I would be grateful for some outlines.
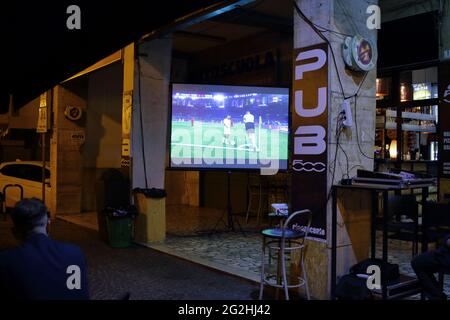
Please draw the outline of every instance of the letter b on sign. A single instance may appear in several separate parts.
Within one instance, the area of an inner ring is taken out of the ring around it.
[[[323,153],[326,149],[325,137],[326,133],[325,129],[321,126],[316,125],[314,126],[306,126],[298,127],[295,133],[294,144],[294,153],[297,155],[318,155]]]
[[[79,289],[77,290],[81,289],[81,271],[79,266],[75,265],[71,265],[67,267],[66,273],[70,276],[67,278],[66,285],[69,290]]]

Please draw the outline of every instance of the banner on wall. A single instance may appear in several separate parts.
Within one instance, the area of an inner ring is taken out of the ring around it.
[[[440,130],[439,137],[440,141],[438,142],[439,148],[439,176],[443,178],[450,178],[450,61],[439,64],[439,80],[438,78],[439,88],[438,92],[439,100],[439,110],[438,114],[439,132]]]
[[[39,133],[46,133],[48,130],[48,117],[47,98],[47,92],[44,93],[40,95],[40,100],[38,112],[38,117],[37,128],[36,132]]]
[[[293,70],[294,74],[293,83],[293,103],[291,104],[292,124],[291,136],[292,142],[292,197],[291,204],[292,212],[304,209],[312,210],[313,216],[312,223],[309,232],[309,238],[322,242],[326,242],[326,229],[327,225],[326,212],[326,205],[328,196],[327,185],[327,142],[328,120],[328,48],[326,43],[303,48],[295,49],[293,58],[294,64]],[[293,228],[300,230],[305,229],[304,222],[299,220],[293,224]]]
[[[122,140],[121,163],[121,167],[130,167],[130,159],[131,137],[131,125],[132,103],[132,91],[128,91],[123,94],[122,118]]]

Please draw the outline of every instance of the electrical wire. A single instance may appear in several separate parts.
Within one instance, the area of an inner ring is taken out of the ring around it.
[[[359,151],[363,156],[369,159],[373,160],[376,158],[368,156],[364,153],[361,147],[359,139],[358,121],[357,114],[357,100],[359,91],[361,87],[367,76],[368,72],[366,72],[359,86],[357,91],[354,96],[355,102],[354,110],[355,108],[354,114],[355,118],[355,122],[356,138]]]
[[[339,34],[338,32],[326,29],[319,26],[314,23],[303,13],[294,0],[293,2],[296,11],[300,18],[311,27],[314,32],[323,40],[326,42],[330,49],[337,77],[341,91],[342,96],[344,100],[348,99],[352,97],[357,97],[362,86],[367,76],[367,71],[353,96],[346,97],[345,92],[343,85],[340,75],[334,51],[332,46],[329,40],[323,34],[323,32],[327,31]],[[334,185],[334,181],[336,172],[337,157],[339,149],[341,149],[346,157],[347,161],[347,177],[349,174],[349,165],[348,156],[344,149],[340,144],[340,137],[343,130],[343,126],[341,122],[343,119],[342,111],[337,119],[336,130],[336,146],[333,164],[332,176],[331,185]],[[320,209],[321,212],[325,208],[327,204],[330,199],[332,192],[332,188],[331,186],[328,192],[326,201]],[[365,155],[362,151],[359,142],[358,132],[357,131],[358,146],[361,153]],[[357,122],[356,119],[356,112],[355,115],[355,122]],[[318,29],[321,27],[322,31]],[[355,105],[356,108],[356,102]]]
[[[342,95],[345,99],[345,94],[344,90],[337,67],[337,65],[333,49],[331,44],[329,41],[318,29],[304,14],[300,9],[297,4],[294,0],[294,6],[297,13],[304,22],[308,24],[319,37],[325,41],[331,50],[334,63],[337,73],[338,80],[340,85]],[[337,117],[336,130],[336,146],[334,158],[333,163],[333,169],[331,185],[333,185],[335,177],[336,170],[337,158],[339,148],[339,144],[340,136],[342,132],[342,127],[339,123],[342,119],[342,113]],[[332,192],[332,186],[327,193],[326,200],[321,207],[318,208],[318,213],[324,210],[331,196]]]
[[[345,175],[348,179],[349,177],[349,158],[346,152],[342,146],[342,145],[339,144],[339,146],[344,154],[344,155],[346,159],[346,173]]]
[[[143,165],[145,184],[146,189],[148,189],[148,184],[147,171],[146,165],[145,144],[144,136],[143,123],[143,113],[142,109],[141,88],[141,75],[142,77],[141,70],[140,57],[138,52],[137,58],[138,76],[138,99],[140,115],[140,125],[141,145],[141,149],[142,155]]]
[[[320,32],[313,22],[308,18],[306,16],[301,10],[298,6],[295,0],[293,1],[295,9],[297,13],[300,17],[306,23],[315,31],[317,35],[327,43],[330,49],[332,56],[333,61],[336,71],[336,73],[340,87],[342,95],[346,100],[345,90],[344,92],[344,90],[337,64],[334,52],[332,45],[328,39],[324,36],[322,32]]]
[[[344,33],[339,32],[334,30],[323,27],[312,22],[317,28],[319,31],[324,32],[329,32],[340,36],[347,37],[352,37],[352,35]]]
[[[354,115],[355,113],[355,126],[357,142],[358,148],[360,153],[365,157],[371,160],[373,160],[376,158],[372,157],[371,157],[365,154],[361,147],[359,139],[358,123],[357,118],[357,95],[354,96],[355,100],[355,110]]]

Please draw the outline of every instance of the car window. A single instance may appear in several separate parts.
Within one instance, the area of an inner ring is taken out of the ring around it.
[[[12,177],[19,178],[20,176],[18,165],[13,164],[11,165],[5,165],[0,171],[3,175]]]
[[[25,179],[37,182],[42,182],[42,167],[40,166],[26,164],[22,166],[21,170],[23,170],[24,178]],[[46,169],[46,177],[44,178],[48,179],[50,176],[49,171],[50,170]]]
[[[7,176],[29,180],[37,182],[42,182],[42,167],[34,165],[28,164],[10,164],[12,165],[7,165],[0,170],[2,174]],[[50,178],[50,171],[46,168],[45,173],[46,179]]]
[[[27,179],[33,181],[38,182],[42,181],[42,172],[41,167],[36,166],[32,165],[27,165],[25,166],[24,167],[24,171],[25,169],[27,175]]]

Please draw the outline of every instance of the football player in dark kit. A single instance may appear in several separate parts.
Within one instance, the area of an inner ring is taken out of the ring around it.
[[[253,151],[258,151],[257,149],[255,132],[254,115],[251,114],[248,110],[245,115],[243,117],[243,121],[245,125],[245,129],[247,134],[247,138],[250,143],[252,152]]]

